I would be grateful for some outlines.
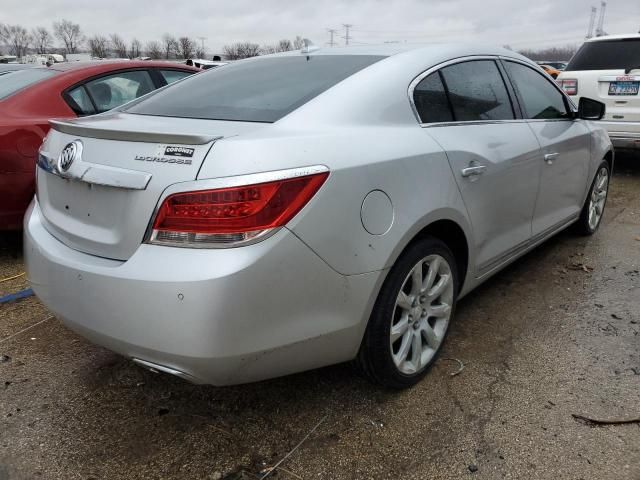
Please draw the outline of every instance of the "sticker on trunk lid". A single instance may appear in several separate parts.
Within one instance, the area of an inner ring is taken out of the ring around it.
[[[196,149],[193,148],[178,146],[166,146],[164,154],[168,156],[187,157],[192,158]]]

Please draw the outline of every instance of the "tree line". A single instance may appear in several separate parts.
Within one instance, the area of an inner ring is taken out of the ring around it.
[[[54,53],[54,41],[57,40],[67,54],[77,53],[84,50],[90,52],[93,57],[100,58],[114,57],[123,58],[134,58],[145,56],[153,59],[198,58],[205,58],[206,54],[202,46],[195,40],[187,36],[176,37],[167,33],[158,40],[154,40],[144,43],[134,37],[128,42],[115,32],[109,35],[97,34],[87,37],[79,24],[66,19],[61,20],[53,22],[51,31],[42,25],[29,30],[20,25],[0,24],[0,43],[4,43],[11,55],[22,57],[30,53],[42,54]],[[298,35],[293,41],[284,39],[273,45],[261,45],[249,42],[239,42],[223,46],[222,53],[230,61],[265,54],[301,49],[303,45],[303,39]]]

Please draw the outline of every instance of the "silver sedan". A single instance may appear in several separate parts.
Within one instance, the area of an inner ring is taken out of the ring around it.
[[[411,49],[403,46],[313,49],[240,61],[181,81],[112,112],[79,120],[53,122],[38,159],[36,196],[24,220],[27,271],[37,296],[72,330],[145,366],[196,382],[224,385],[258,380],[352,360],[369,379],[388,387],[403,388],[419,382],[434,362],[453,320],[456,301],[508,264],[569,225],[586,235],[598,229],[606,200],[614,153],[606,132],[591,122],[603,117],[603,104],[584,98],[578,107],[533,63],[511,51],[492,47],[441,44]]]

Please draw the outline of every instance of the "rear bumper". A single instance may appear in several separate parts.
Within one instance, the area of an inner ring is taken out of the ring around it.
[[[613,145],[617,149],[640,149],[640,122],[613,122],[601,121],[597,123],[606,129]]]
[[[224,385],[260,380],[349,360],[357,353],[378,281],[381,277],[379,272],[354,276],[342,276],[333,270],[286,228],[259,244],[233,249],[202,250],[143,245],[125,262],[100,258],[71,249],[52,236],[43,226],[38,205],[35,200],[25,216],[24,237],[25,263],[30,282],[37,296],[69,327],[92,341],[150,366],[196,382]]]

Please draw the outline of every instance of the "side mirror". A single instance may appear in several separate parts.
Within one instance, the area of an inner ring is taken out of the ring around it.
[[[585,97],[581,97],[579,101],[578,112],[578,117],[585,120],[599,120],[603,118],[605,114],[606,107],[604,103]]]

